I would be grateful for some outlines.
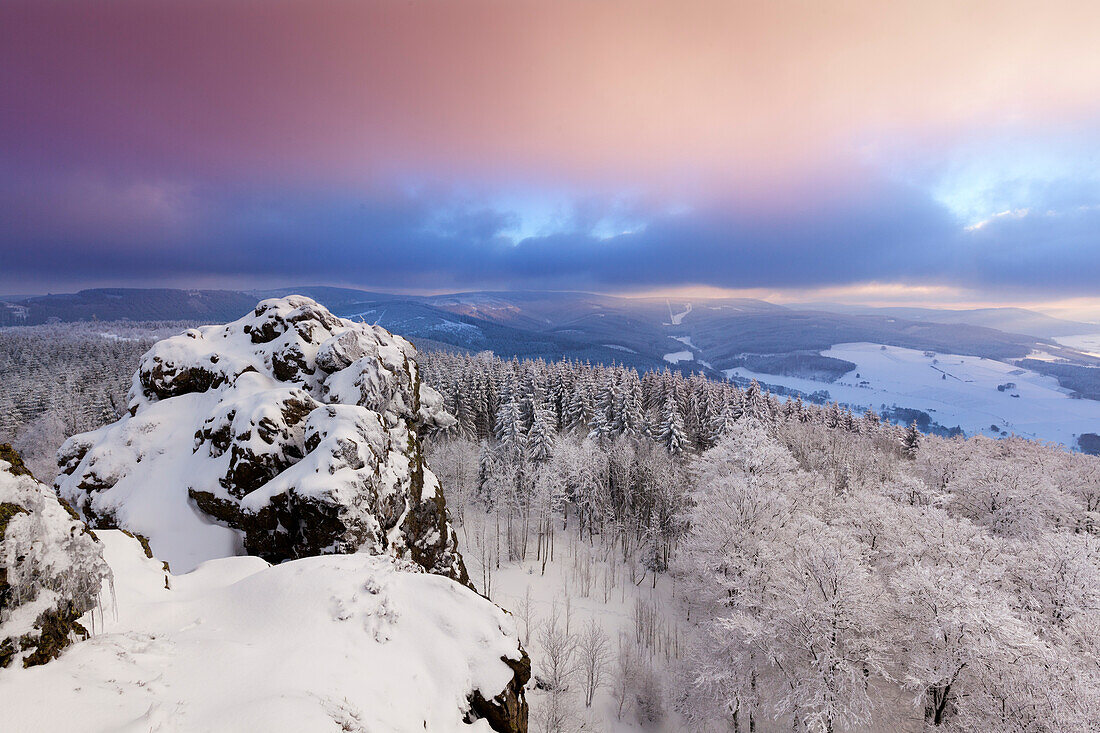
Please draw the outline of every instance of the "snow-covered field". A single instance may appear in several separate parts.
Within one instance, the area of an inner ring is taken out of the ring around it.
[[[692,304],[690,302],[685,304],[684,310],[678,313],[673,313],[671,302],[668,303],[670,319],[670,323],[665,325],[681,325],[684,318],[686,316],[692,312],[693,308]]]
[[[947,427],[959,426],[969,435],[980,433],[993,434],[992,424],[1007,433],[1074,446],[1077,434],[1100,431],[1100,402],[1074,398],[1052,378],[998,361],[969,356],[938,354],[927,356],[926,352],[869,343],[846,343],[821,353],[826,356],[847,360],[857,364],[857,368],[833,383],[787,376],[758,373],[742,368],[726,370],[727,376],[737,376],[785,386],[809,393],[826,388],[832,400],[864,408],[880,409],[882,405],[915,408],[929,413],[933,420]],[[1016,386],[999,391],[998,386],[1010,383]]]
[[[114,575],[114,602],[107,596],[105,611],[89,613],[83,622],[94,634],[48,664],[26,669],[0,668],[0,730],[9,731],[318,731],[490,731],[484,719],[470,726],[462,722],[466,690],[479,686],[490,696],[508,683],[513,672],[498,659],[516,654],[516,626],[509,615],[452,580],[420,572],[397,571],[393,559],[359,553],[305,558],[272,567],[258,557],[232,557],[212,561],[185,575],[166,574],[159,561],[147,559],[137,541],[116,530],[98,532]]]
[[[427,328],[426,331],[434,333],[441,333],[466,336],[467,337],[476,337],[481,335],[481,329],[471,324],[464,323],[447,320],[444,320]]]
[[[694,360],[694,355],[692,351],[688,350],[668,353],[663,356],[664,360],[672,364],[677,364],[682,361],[690,361]]]
[[[1074,336],[1058,337],[1054,339],[1057,343],[1093,356],[1100,357],[1100,334],[1084,334]]]

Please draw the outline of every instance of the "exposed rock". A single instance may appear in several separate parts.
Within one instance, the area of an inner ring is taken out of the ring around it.
[[[521,649],[521,658],[516,660],[505,657],[500,658],[514,673],[513,679],[502,692],[490,700],[486,700],[477,690],[469,698],[471,712],[468,716],[468,722],[483,718],[493,730],[511,733],[525,733],[528,729],[528,705],[525,698],[524,689],[531,676],[531,664],[529,656]]]
[[[0,445],[0,461],[4,461],[9,464],[6,470],[11,474],[17,476],[28,476],[33,478],[31,471],[27,468],[18,452],[14,450],[10,444],[5,443]]]
[[[10,446],[3,443],[0,447],[0,667],[7,667],[18,658],[24,667],[42,664],[54,658],[74,639],[87,636],[87,631],[77,619],[97,605],[102,581],[109,573],[97,540],[68,504],[56,497],[50,488],[36,481]]]

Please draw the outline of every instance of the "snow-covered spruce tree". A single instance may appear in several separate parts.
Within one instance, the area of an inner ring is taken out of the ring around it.
[[[554,427],[555,419],[552,412],[544,406],[539,406],[535,412],[532,427],[526,438],[526,449],[528,457],[537,464],[547,462],[553,454],[556,431]]]
[[[581,378],[575,385],[565,410],[564,425],[568,430],[577,431],[583,430],[587,433],[587,428],[593,417],[593,408],[590,383],[587,378]]]
[[[15,663],[30,667],[54,659],[73,640],[87,636],[88,630],[78,622],[80,617],[97,606],[103,582],[110,572],[103,560],[101,545],[68,505],[59,500],[50,488],[36,481],[10,446],[3,443],[0,447],[0,668]]]
[[[915,459],[919,451],[921,439],[921,435],[915,420],[907,427],[902,443],[902,450],[904,455],[911,459]]]
[[[664,414],[658,436],[659,441],[672,455],[681,455],[688,443],[688,439],[683,417],[679,406],[674,396],[669,395],[664,408]]]
[[[512,455],[518,455],[523,451],[526,441],[526,431],[523,425],[523,421],[521,399],[517,399],[515,392],[516,387],[506,386],[504,391],[499,409],[496,415],[494,433],[503,450]]]

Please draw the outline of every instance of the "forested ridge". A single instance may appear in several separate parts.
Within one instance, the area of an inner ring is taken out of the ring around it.
[[[675,619],[687,637],[665,666],[668,702],[695,730],[892,730],[1045,731],[1093,730],[1100,726],[1100,541],[1100,459],[1021,439],[943,439],[886,423],[871,412],[858,416],[835,406],[808,405],[702,378],[565,362],[503,361],[490,356],[435,353],[422,357],[425,374],[441,391],[459,422],[433,448],[432,461],[458,505],[494,514],[497,537],[477,541],[515,561],[543,551],[547,535],[575,523],[581,537],[636,564],[640,582],[674,581],[674,601],[656,613]]]

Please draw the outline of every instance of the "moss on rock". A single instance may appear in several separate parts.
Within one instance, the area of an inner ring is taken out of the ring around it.
[[[10,464],[10,467],[6,470],[16,476],[26,476],[34,478],[32,472],[27,468],[18,452],[14,450],[10,444],[4,443],[0,443],[0,459]]]

